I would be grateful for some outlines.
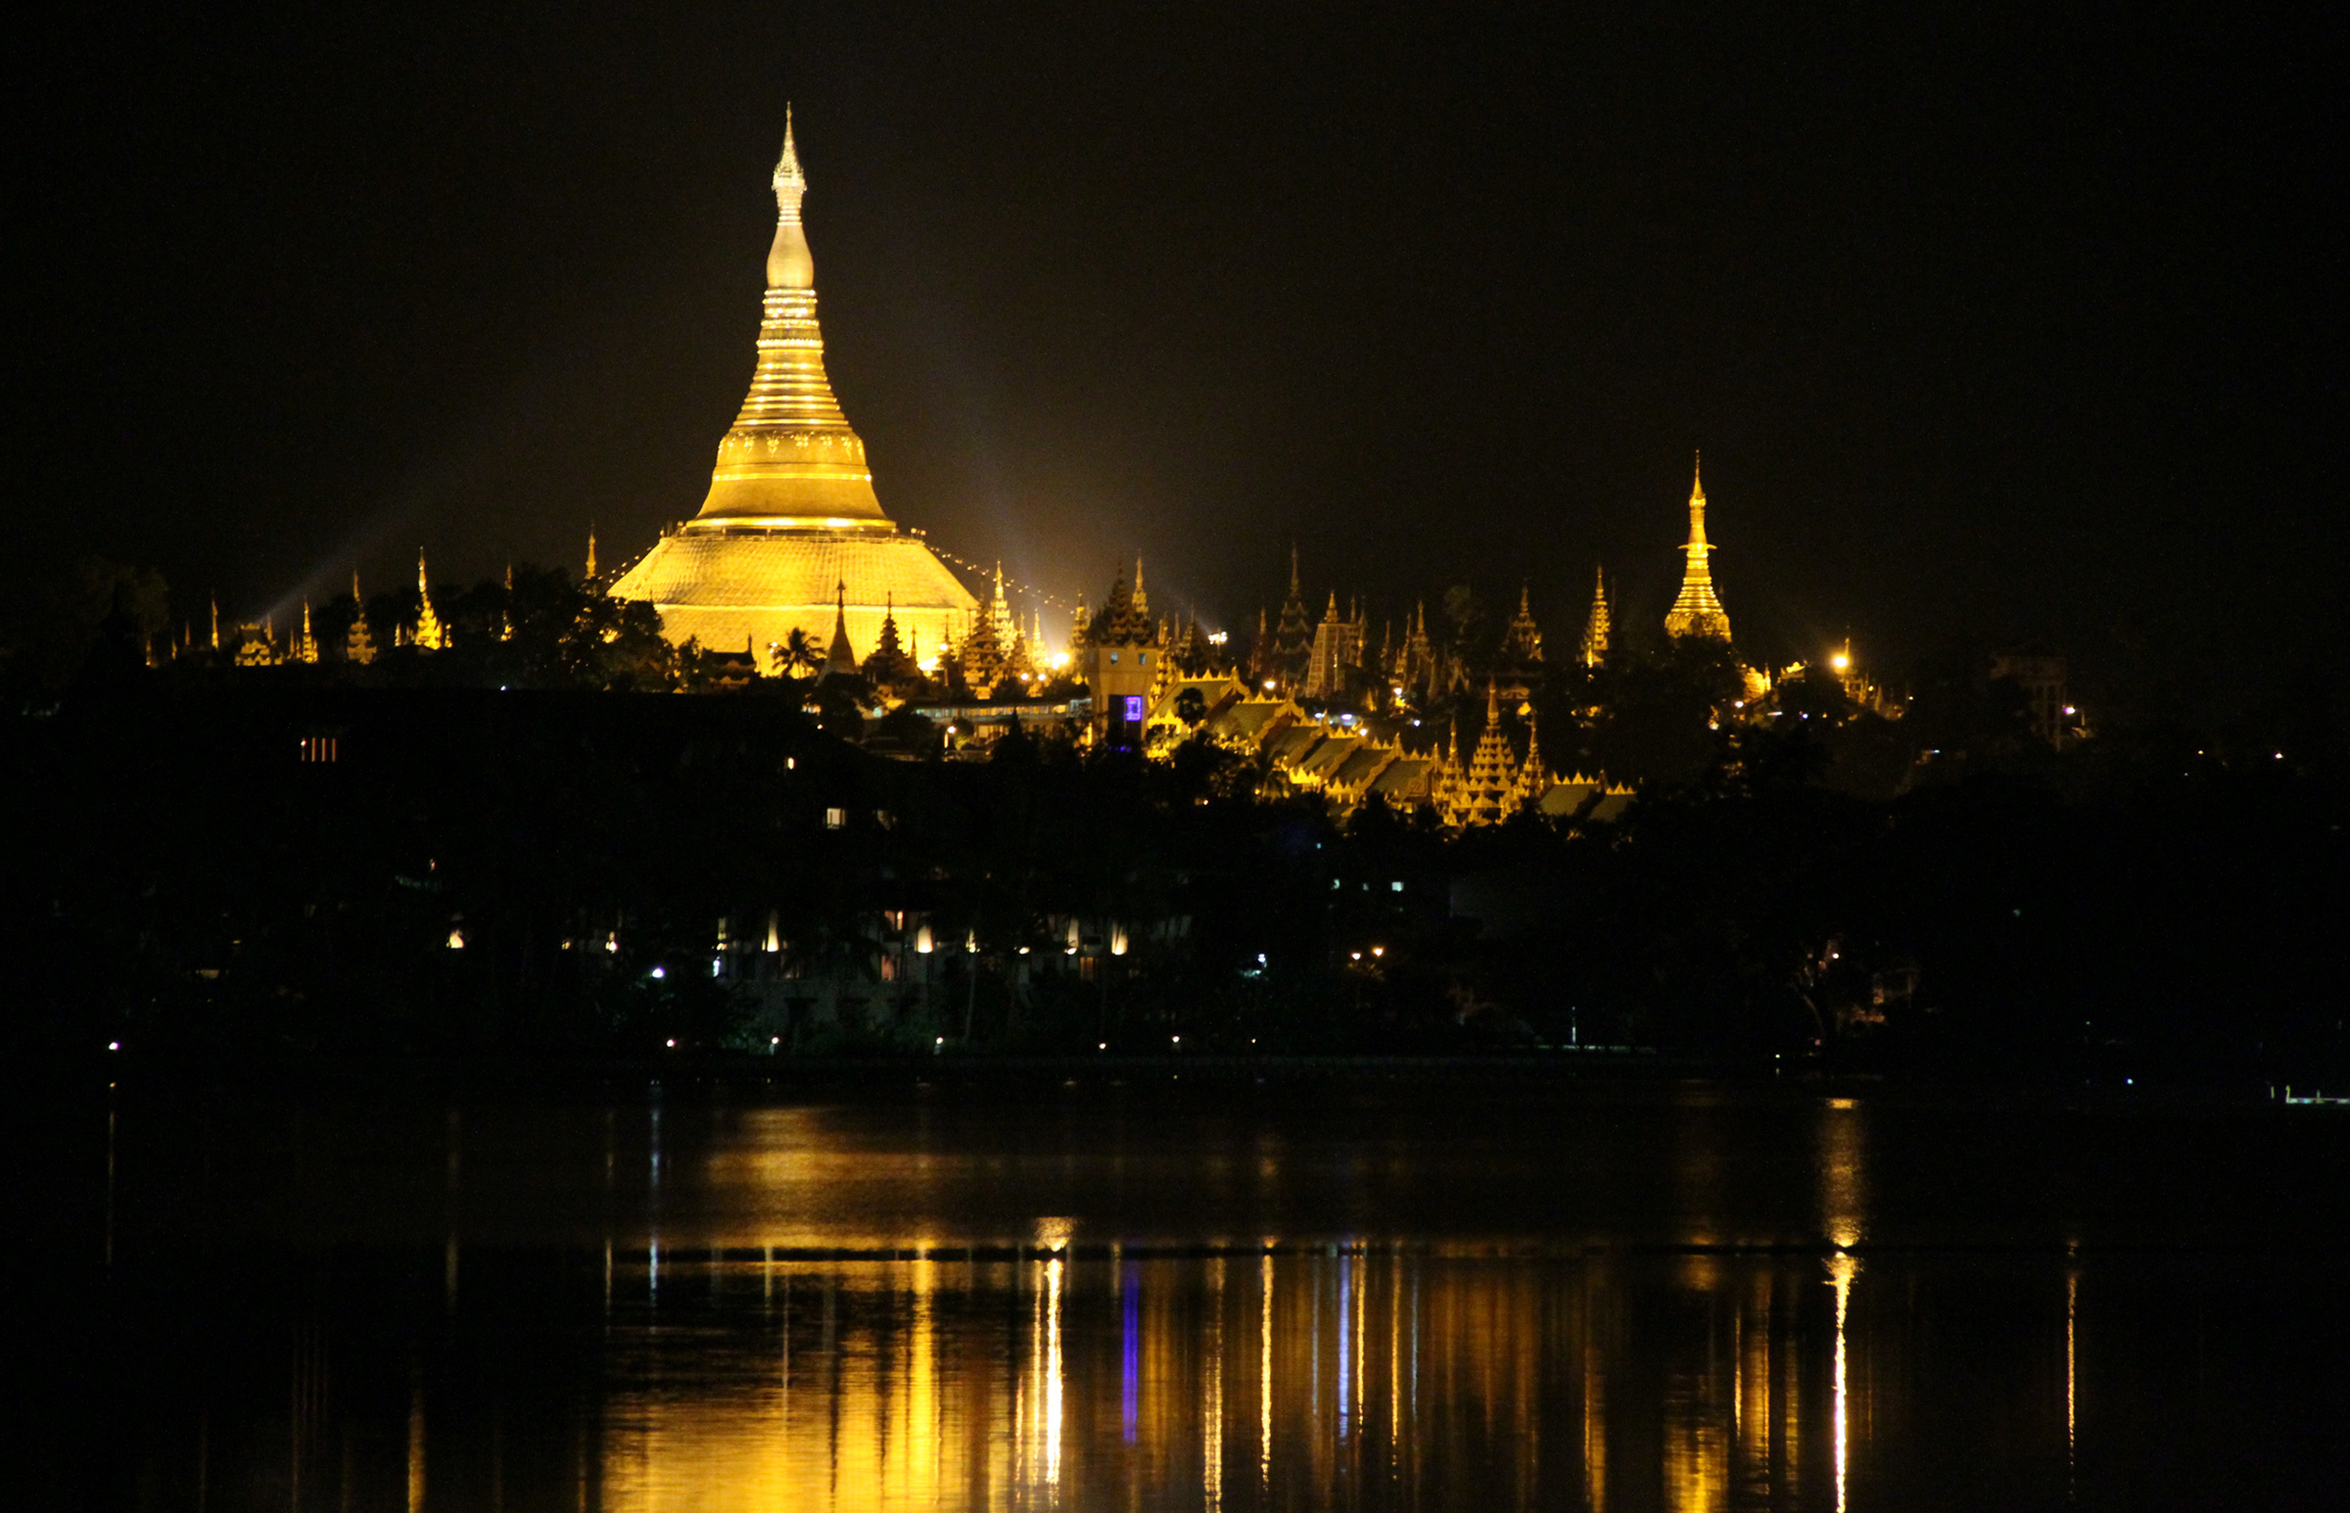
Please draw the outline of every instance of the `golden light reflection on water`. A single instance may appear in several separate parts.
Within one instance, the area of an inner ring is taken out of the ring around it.
[[[1858,1259],[1842,1252],[1827,1260],[1833,1307],[1813,1259],[1727,1253],[1654,1264],[1599,1257],[1534,1264],[1330,1247],[1295,1251],[1164,1257],[1060,1249],[1008,1259],[665,1261],[661,1301],[651,1304],[643,1265],[621,1283],[647,1300],[639,1313],[622,1310],[602,1413],[596,1506],[633,1513],[791,1509],[1247,1508],[1428,1503],[1438,1506],[1716,1509],[1799,1506],[1805,1484],[1829,1488],[1846,1508],[1855,1424],[1848,1337]],[[1807,1454],[1822,1455],[1816,1482],[1801,1474]],[[688,1300],[728,1299],[721,1317]]]

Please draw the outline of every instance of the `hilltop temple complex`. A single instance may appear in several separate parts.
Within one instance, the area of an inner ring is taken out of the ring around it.
[[[806,184],[789,118],[772,184],[779,215],[768,255],[756,364],[742,409],[721,442],[703,506],[612,579],[601,574],[591,528],[582,591],[652,606],[670,646],[699,645],[703,659],[678,659],[674,685],[731,690],[772,675],[809,677],[808,710],[893,723],[895,750],[921,751],[900,711],[918,716],[974,756],[1013,725],[1164,758],[1192,740],[1251,757],[1265,794],[1317,793],[1341,813],[1370,800],[1431,812],[1451,828],[1493,824],[1530,809],[1557,818],[1612,814],[1630,795],[1599,776],[1553,772],[1536,728],[1537,705],[1585,730],[1602,715],[1621,628],[1605,570],[1597,571],[1578,636],[1546,645],[1527,580],[1498,627],[1465,587],[1447,593],[1434,631],[1425,600],[1374,633],[1362,596],[1329,591],[1318,615],[1311,609],[1294,544],[1278,613],[1257,612],[1254,637],[1204,633],[1190,613],[1153,616],[1139,557],[1118,567],[1096,612],[1079,596],[1064,653],[1051,645],[1036,589],[1017,612],[1000,562],[985,601],[924,540],[883,513],[861,439],[847,421],[825,373],[812,261],[801,217]],[[501,598],[433,597],[420,553],[415,599],[378,599],[376,624],[356,580],[321,634],[304,601],[300,631],[280,639],[272,621],[238,627],[224,648],[215,605],[212,658],[252,667],[327,661],[362,666],[512,638],[513,569]],[[1694,463],[1679,591],[1661,621],[1668,643],[1731,642],[1731,619],[1712,578],[1702,473]],[[1714,727],[1779,717],[1775,686],[1805,664],[1771,672],[1738,659],[1746,695],[1711,711]],[[2050,730],[2073,719],[2058,660],[2032,662],[2035,717]],[[1854,707],[1893,717],[1900,711],[1852,665],[1849,645],[1826,661]],[[978,564],[944,555],[977,576]]]
[[[614,597],[653,602],[669,639],[723,651],[744,647],[757,660],[790,643],[793,631],[830,650],[836,628],[845,629],[849,649],[878,647],[888,620],[898,638],[916,648],[938,648],[967,635],[980,604],[921,539],[883,514],[862,442],[841,411],[825,371],[812,262],[800,212],[806,185],[787,115],[783,152],[772,177],[779,218],[768,258],[756,368],[741,412],[720,445],[709,491],[697,516],[667,534],[610,586]]]

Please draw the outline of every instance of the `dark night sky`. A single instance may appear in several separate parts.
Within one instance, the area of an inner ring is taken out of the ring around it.
[[[2212,666],[2309,633],[2340,596],[2341,278],[2341,13],[2073,5],[2014,15],[1827,6],[1681,22],[1357,7],[440,6],[412,3],[261,12],[61,10],[17,46],[14,511],[30,561],[86,549],[161,566],[177,586],[251,614],[364,571],[385,583],[420,543],[442,577],[489,575],[511,557],[575,562],[591,517],[611,557],[693,511],[749,373],[784,101],[797,105],[831,370],[892,514],[956,552],[1098,600],[1118,551],[1146,553],[1154,598],[1237,628],[1278,592],[1293,535],[1312,591],[1363,589],[1381,614],[1467,578],[1502,600],[1527,576],[1548,632],[1571,639],[1596,561],[1620,575],[1626,616],[1653,623],[1677,578],[1690,450],[1703,447],[1722,592],[1750,653],[1795,656],[1846,630],[1893,665],[1961,638],[2050,637],[2116,679],[2182,656]]]

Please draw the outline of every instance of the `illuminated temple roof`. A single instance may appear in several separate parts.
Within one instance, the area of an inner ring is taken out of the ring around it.
[[[824,368],[811,258],[800,215],[806,187],[788,118],[782,155],[772,178],[780,215],[767,263],[757,363],[745,403],[720,446],[708,494],[697,516],[662,539],[611,588],[615,597],[653,601],[672,641],[698,638],[707,648],[764,650],[796,629],[825,645],[839,613],[860,657],[871,650],[891,609],[921,656],[966,633],[978,602],[916,535],[904,533],[881,511],[862,443],[844,416]],[[845,585],[845,609],[836,605],[836,585]]]

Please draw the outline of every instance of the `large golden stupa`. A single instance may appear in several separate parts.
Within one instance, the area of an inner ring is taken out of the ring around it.
[[[895,615],[900,644],[924,656],[967,633],[978,602],[917,536],[901,532],[879,507],[862,442],[846,420],[826,377],[810,254],[799,209],[806,189],[787,115],[783,153],[772,178],[780,215],[769,257],[757,365],[745,403],[719,449],[710,490],[697,516],[663,537],[612,586],[612,596],[653,602],[669,639],[723,651],[747,646],[762,658],[798,629],[823,652],[841,616],[859,658],[874,650],[885,616]]]

